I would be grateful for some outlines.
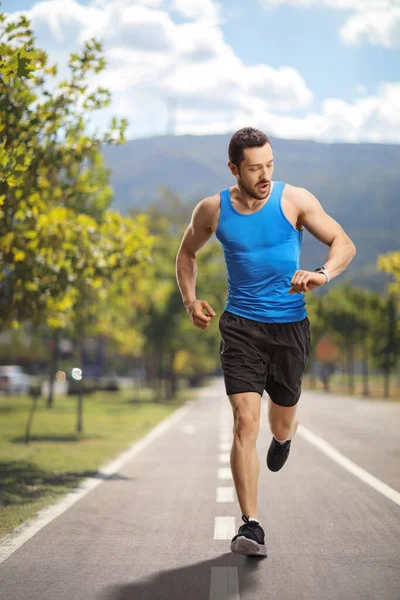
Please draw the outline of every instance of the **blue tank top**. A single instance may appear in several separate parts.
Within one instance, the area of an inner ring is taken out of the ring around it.
[[[246,318],[262,322],[294,322],[302,320],[307,316],[305,294],[289,294],[291,280],[299,265],[303,232],[296,230],[283,213],[281,200],[285,182],[274,182],[272,193],[264,206],[256,212],[249,214],[242,214],[233,207],[229,188],[220,192],[220,215],[216,236],[223,248],[228,276],[228,292],[226,300],[225,310]]]

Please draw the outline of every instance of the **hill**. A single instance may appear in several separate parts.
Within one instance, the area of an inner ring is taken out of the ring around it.
[[[361,144],[339,143],[330,144],[308,141],[271,138],[276,162],[274,178],[307,188],[318,198],[328,213],[340,222],[357,246],[357,255],[347,273],[356,284],[384,290],[388,280],[387,276],[376,272],[376,255],[399,248],[400,203],[398,199],[400,179],[400,146],[383,144]],[[227,151],[230,135],[186,136],[164,136],[129,141],[123,146],[104,148],[105,163],[112,171],[111,182],[115,191],[114,207],[126,214],[131,207],[145,207],[150,203],[161,202],[160,186],[168,188],[190,205],[235,183],[227,165]],[[305,232],[301,267],[310,269],[326,260],[327,249]]]

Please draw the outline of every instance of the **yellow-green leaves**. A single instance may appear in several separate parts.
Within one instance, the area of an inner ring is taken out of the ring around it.
[[[25,16],[13,23],[8,21],[0,10],[0,75],[2,99],[0,106],[0,245],[2,296],[0,326],[30,320],[60,327],[73,327],[82,308],[84,295],[89,293],[95,306],[98,294],[104,294],[109,285],[149,258],[152,240],[144,219],[124,218],[108,211],[112,198],[108,171],[104,166],[100,147],[104,141],[122,141],[127,122],[114,119],[110,130],[102,136],[88,133],[86,126],[89,114],[108,105],[110,100],[109,90],[102,88],[89,92],[87,77],[105,68],[101,44],[93,39],[85,43],[81,52],[74,53],[70,58],[70,72],[64,82],[51,89],[47,82],[57,74],[56,66],[49,66],[46,53],[35,45],[34,35]]]
[[[379,256],[378,259],[378,268],[390,274],[394,277],[395,281],[388,285],[389,291],[400,295],[400,251],[395,251]]]

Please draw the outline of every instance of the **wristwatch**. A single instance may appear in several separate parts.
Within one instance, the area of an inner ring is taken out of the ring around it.
[[[315,268],[315,272],[323,273],[325,276],[327,280],[326,284],[327,283],[330,281],[330,278],[328,270],[324,267],[320,267],[316,269]]]

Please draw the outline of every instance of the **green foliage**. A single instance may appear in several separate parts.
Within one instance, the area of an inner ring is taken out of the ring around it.
[[[45,322],[52,327],[69,327],[77,321],[77,312],[83,304],[82,293],[95,301],[101,289],[103,300],[116,277],[131,274],[132,269],[148,260],[153,239],[148,233],[144,215],[135,220],[107,210],[112,200],[112,191],[108,183],[109,173],[104,167],[101,152],[102,143],[123,143],[127,120],[112,119],[110,128],[102,136],[88,131],[87,124],[91,113],[109,105],[110,92],[102,87],[90,92],[87,81],[88,75],[99,73],[105,66],[101,43],[93,39],[85,43],[81,52],[72,54],[69,61],[70,76],[56,86],[50,82],[57,72],[56,66],[49,66],[46,54],[35,46],[34,35],[26,18],[22,17],[15,23],[5,23],[4,14],[0,13],[0,42],[1,46],[0,77],[0,257],[3,268],[0,275],[0,287],[2,294],[0,326],[17,325],[22,321]]]
[[[392,294],[386,298],[380,299],[378,311],[378,317],[373,321],[372,332],[372,356],[375,366],[380,369],[385,373],[390,373],[396,366],[400,356],[400,331],[398,325],[398,321],[396,303],[396,299]]]
[[[385,271],[394,277],[395,281],[389,285],[389,291],[400,296],[400,250],[384,254],[379,256],[377,261],[378,267],[381,271]]]

